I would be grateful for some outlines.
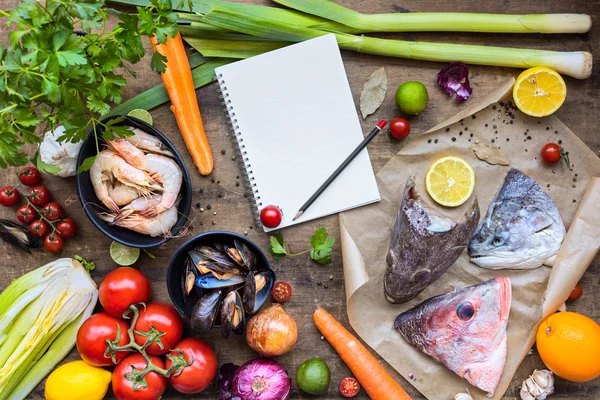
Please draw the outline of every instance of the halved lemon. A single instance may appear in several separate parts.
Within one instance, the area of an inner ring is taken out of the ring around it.
[[[458,157],[448,156],[437,160],[432,165],[428,171],[426,177],[426,189],[430,196],[439,204],[450,207],[456,207],[466,202],[473,192],[475,184],[475,176],[473,168],[464,160]]]
[[[535,67],[524,71],[520,74],[515,83],[513,89],[513,98],[518,108],[523,112],[528,115],[536,117],[544,117],[552,114],[561,107],[565,100],[567,92],[566,84],[561,76],[555,71],[547,67]]]

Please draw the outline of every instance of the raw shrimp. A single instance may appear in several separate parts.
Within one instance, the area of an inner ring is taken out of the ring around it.
[[[118,206],[122,206],[126,205],[130,203],[141,196],[143,194],[140,191],[133,187],[128,186],[116,180],[113,185],[109,187],[108,192],[109,195],[114,201]]]
[[[143,193],[152,190],[162,189],[148,174],[141,170],[130,165],[122,158],[112,151],[108,150],[103,150],[97,156],[90,170],[90,178],[96,194],[99,199],[113,212],[118,213],[119,211],[117,204],[109,195],[109,188],[113,181],[113,177],[125,185],[135,188]]]
[[[107,222],[136,232],[154,237],[168,235],[171,229],[177,221],[178,215],[177,207],[173,207],[158,215],[153,217],[147,217],[134,213],[117,221],[116,220],[118,216],[110,213],[100,215],[100,217]]]
[[[109,146],[113,149],[130,164],[147,172],[151,175],[153,179],[162,184],[162,198],[160,203],[153,207],[150,207],[140,214],[147,216],[155,216],[165,211],[173,206],[181,189],[183,173],[177,164],[172,159],[156,154],[149,153],[148,155],[128,141],[120,138],[113,140],[108,142]]]
[[[137,128],[130,127],[134,134],[125,138],[125,139],[136,147],[147,151],[164,155],[169,157],[174,158],[174,154],[169,150],[161,140],[157,137],[147,133]]]
[[[157,207],[161,203],[162,195],[150,195],[152,196],[139,197],[120,209],[120,215],[115,219],[115,223],[124,218],[125,218],[134,213],[137,213],[143,215],[148,209]]]

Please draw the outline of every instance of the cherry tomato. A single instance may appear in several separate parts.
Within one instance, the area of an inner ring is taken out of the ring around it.
[[[26,186],[32,186],[36,185],[40,182],[41,178],[40,172],[37,168],[29,166],[31,167],[26,167],[21,170],[18,174],[19,179],[22,184]]]
[[[276,206],[272,205],[268,205],[261,210],[260,216],[260,220],[263,225],[268,228],[275,228],[281,224],[282,218],[282,211]]]
[[[569,296],[567,300],[570,301],[576,300],[577,299],[581,297],[582,293],[582,288],[580,284],[578,283],[573,290]]]
[[[61,218],[64,214],[64,210],[62,206],[58,203],[54,202],[51,202],[47,204],[41,209],[41,213],[47,220],[51,221],[55,221]]]
[[[140,314],[135,326],[135,330],[141,332],[147,332],[151,330],[151,325],[157,331],[166,333],[160,339],[163,345],[162,349],[155,343],[150,344],[146,349],[147,353],[153,355],[164,355],[174,348],[177,342],[179,342],[183,334],[183,323],[181,318],[175,308],[167,304],[155,302],[147,305],[145,309],[140,310]],[[134,337],[136,343],[141,346],[146,344],[147,338],[135,332]]]
[[[44,247],[48,252],[53,253],[59,253],[64,247],[64,239],[57,233],[52,233],[48,234],[44,240]]]
[[[75,221],[71,218],[66,218],[58,223],[56,227],[61,236],[66,239],[73,237],[76,234],[77,230],[77,225]]]
[[[195,394],[200,392],[207,388],[213,381],[216,375],[218,367],[216,357],[214,352],[204,341],[194,338],[186,338],[179,342],[175,347],[183,352],[184,359],[188,362],[192,361],[192,364],[184,368],[179,375],[172,375],[169,379],[169,383],[178,391],[185,394]],[[181,355],[180,351],[174,350],[170,352],[170,356],[177,357]],[[166,363],[166,368],[169,369],[173,363],[168,357]]]
[[[99,299],[106,312],[113,316],[120,318],[130,305],[136,304],[141,302],[146,303],[150,299],[151,293],[151,288],[150,281],[143,273],[136,269],[128,267],[123,267],[114,270],[109,273],[100,284],[99,291]]]
[[[48,224],[43,220],[37,219],[32,222],[29,227],[29,230],[35,237],[40,238],[46,235],[46,234],[48,230]]]
[[[156,372],[150,372],[144,377],[147,385],[145,387],[140,384],[136,384],[132,379],[131,374],[135,371],[140,372],[148,365],[144,358],[140,353],[135,353],[122,360],[115,368],[112,377],[112,387],[114,394],[118,400],[158,400],[166,390],[168,382],[166,378]],[[165,368],[163,360],[155,356],[150,356],[150,361],[159,368]]]
[[[397,117],[393,119],[390,123],[390,133],[394,138],[399,140],[405,138],[409,135],[410,131],[410,124],[406,119]]]
[[[42,186],[34,186],[27,191],[30,195],[29,199],[35,206],[40,207],[45,205],[50,202],[51,196],[50,192],[46,187]]]
[[[559,163],[562,157],[563,150],[558,144],[554,143],[548,143],[542,148],[541,153],[542,158],[546,163],[553,164]]]
[[[26,223],[31,223],[37,216],[37,211],[30,205],[23,205],[17,209],[17,217],[21,222]]]
[[[129,325],[126,321],[114,317],[104,312],[100,312],[89,317],[81,326],[78,331],[76,341],[76,345],[82,359],[92,366],[112,366],[114,364],[110,356],[106,357],[105,352],[107,349],[106,341],[108,340],[112,342],[118,339],[117,345],[122,346],[127,345],[129,341],[128,333]],[[124,351],[120,351],[115,354],[115,358],[117,363],[131,353]]]
[[[339,389],[342,396],[348,398],[352,398],[356,396],[359,392],[361,387],[357,379],[350,377],[346,377],[341,381]]]
[[[271,292],[272,299],[276,302],[281,303],[286,302],[290,298],[292,293],[292,289],[291,285],[285,282],[276,282]]]
[[[20,195],[17,189],[13,186],[4,186],[0,191],[0,204],[4,206],[9,207],[15,205],[20,199]]]

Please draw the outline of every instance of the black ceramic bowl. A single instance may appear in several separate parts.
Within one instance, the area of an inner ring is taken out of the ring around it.
[[[172,257],[168,268],[167,277],[167,284],[168,292],[172,302],[180,313],[187,318],[190,317],[196,301],[183,302],[183,293],[181,289],[181,280],[184,270],[184,264],[190,250],[203,245],[212,246],[216,243],[232,245],[234,239],[240,240],[256,255],[257,263],[255,270],[267,270],[271,271],[273,279],[268,288],[269,294],[275,281],[275,275],[272,271],[267,258],[261,249],[253,242],[244,236],[236,233],[225,231],[211,231],[196,235],[180,246],[176,251]],[[264,300],[262,305],[257,304],[257,308],[264,306]],[[215,327],[219,327],[217,317],[217,323]]]
[[[77,174],[77,188],[79,197],[86,214],[91,221],[100,231],[113,240],[127,246],[141,248],[151,248],[159,245],[169,239],[161,236],[155,237],[141,234],[118,226],[111,226],[100,218],[96,213],[107,211],[96,195],[89,176],[89,171]],[[161,139],[166,146],[175,156],[175,160],[181,169],[183,174],[182,186],[180,193],[181,198],[178,208],[179,218],[171,230],[171,236],[175,236],[186,223],[190,211],[192,199],[192,188],[189,173],[181,156],[173,145],[160,131],[143,121],[133,117],[125,116],[124,120],[114,125],[124,125],[138,128]],[[83,143],[77,161],[77,167],[81,166],[85,159],[96,154],[96,145],[93,132],[91,132]],[[105,123],[121,116],[111,116],[101,121]],[[104,129],[99,128],[97,133],[101,138]]]

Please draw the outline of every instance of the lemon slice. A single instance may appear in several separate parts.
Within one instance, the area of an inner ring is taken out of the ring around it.
[[[426,188],[431,197],[439,204],[450,207],[456,207],[466,202],[473,192],[475,183],[475,175],[471,166],[463,159],[456,157],[449,156],[436,160],[428,171],[426,177]]]
[[[110,255],[114,262],[121,266],[129,266],[135,263],[138,259],[140,255],[140,249],[126,246],[117,242],[113,241],[110,246]]]
[[[153,125],[153,119],[150,113],[147,111],[143,109],[133,109],[126,115],[137,118],[149,124],[149,125]]]
[[[535,67],[527,70],[521,73],[514,84],[513,93],[514,100],[518,108],[523,112],[528,115],[536,117],[544,117],[552,114],[561,107],[565,100],[567,92],[566,84],[561,76],[555,71],[546,67]]]

